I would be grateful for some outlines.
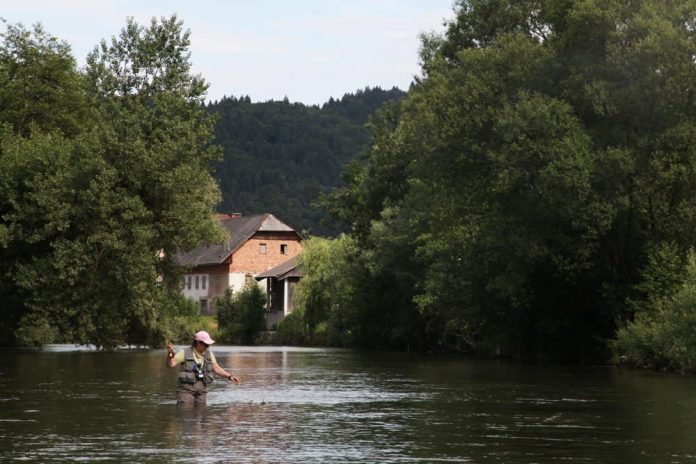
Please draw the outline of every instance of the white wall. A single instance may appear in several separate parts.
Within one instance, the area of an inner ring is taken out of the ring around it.
[[[233,287],[234,293],[238,293],[245,287],[247,280],[247,274],[243,273],[229,273],[229,281],[228,285]],[[261,289],[265,292],[266,286],[265,279],[257,282],[253,273],[250,277],[252,281],[257,283]]]
[[[185,297],[198,301],[201,299],[207,299],[209,294],[210,280],[208,274],[189,274],[184,277],[184,290],[183,292]],[[196,288],[196,279],[198,279],[198,288]],[[190,280],[190,286],[188,285]]]
[[[202,300],[206,300],[205,308],[208,308],[215,296],[212,296],[210,287],[211,283],[209,274],[189,274],[184,277],[184,284],[183,295],[187,298],[191,299],[198,303]],[[230,273],[227,277],[227,285],[232,287],[235,293],[240,292],[244,287],[248,276],[244,273]],[[266,290],[266,283],[265,279],[257,283],[264,294]],[[198,278],[198,288],[196,288],[196,278]],[[252,274],[251,278],[253,282],[256,282]],[[205,288],[202,286],[205,281]],[[190,280],[190,289],[189,286],[189,278]]]

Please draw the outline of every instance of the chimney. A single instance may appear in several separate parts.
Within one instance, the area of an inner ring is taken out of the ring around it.
[[[233,213],[218,213],[216,216],[218,220],[234,219],[243,217],[241,212],[235,212]]]

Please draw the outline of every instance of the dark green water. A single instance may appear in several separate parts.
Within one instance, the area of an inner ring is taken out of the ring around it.
[[[584,462],[595,463],[696,463],[696,378],[602,368],[555,367],[434,358],[416,355],[317,349],[214,347],[219,364],[241,376],[243,383],[238,388],[219,380],[213,385],[205,408],[189,411],[179,410],[174,403],[175,370],[166,369],[164,351],[131,351],[100,353],[59,346],[40,351],[4,350],[0,367],[0,462],[94,462],[387,463],[431,462],[514,463]]]

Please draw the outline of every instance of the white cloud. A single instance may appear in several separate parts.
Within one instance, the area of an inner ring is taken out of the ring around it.
[[[320,103],[367,86],[398,87],[406,88],[417,73],[419,33],[430,31],[442,31],[442,19],[452,17],[452,0],[257,0],[253,2],[244,0],[99,0],[26,0],[7,3],[0,15],[9,21],[29,24],[42,21],[47,30],[70,44],[79,63],[84,63],[85,56],[103,38],[107,39],[119,33],[129,15],[142,24],[154,17],[177,15],[191,31],[193,71],[202,74],[210,84],[209,98],[218,99],[225,95],[249,95],[255,100],[280,99],[287,95],[293,101]]]

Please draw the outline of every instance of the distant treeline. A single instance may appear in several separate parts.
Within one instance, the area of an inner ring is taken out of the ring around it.
[[[265,211],[274,213],[300,231],[308,231],[315,235],[336,234],[322,222],[327,215],[313,205],[321,194],[341,185],[341,171],[347,163],[357,158],[367,146],[370,135],[366,125],[370,116],[386,102],[395,101],[403,97],[404,92],[396,88],[384,90],[377,87],[360,90],[353,94],[346,94],[340,99],[331,99],[320,107],[282,101],[252,103],[249,97],[228,97],[207,105],[208,111],[218,115],[214,138],[223,148],[223,159],[214,164],[213,175],[219,183],[222,199],[218,209],[224,212],[256,213]]]

